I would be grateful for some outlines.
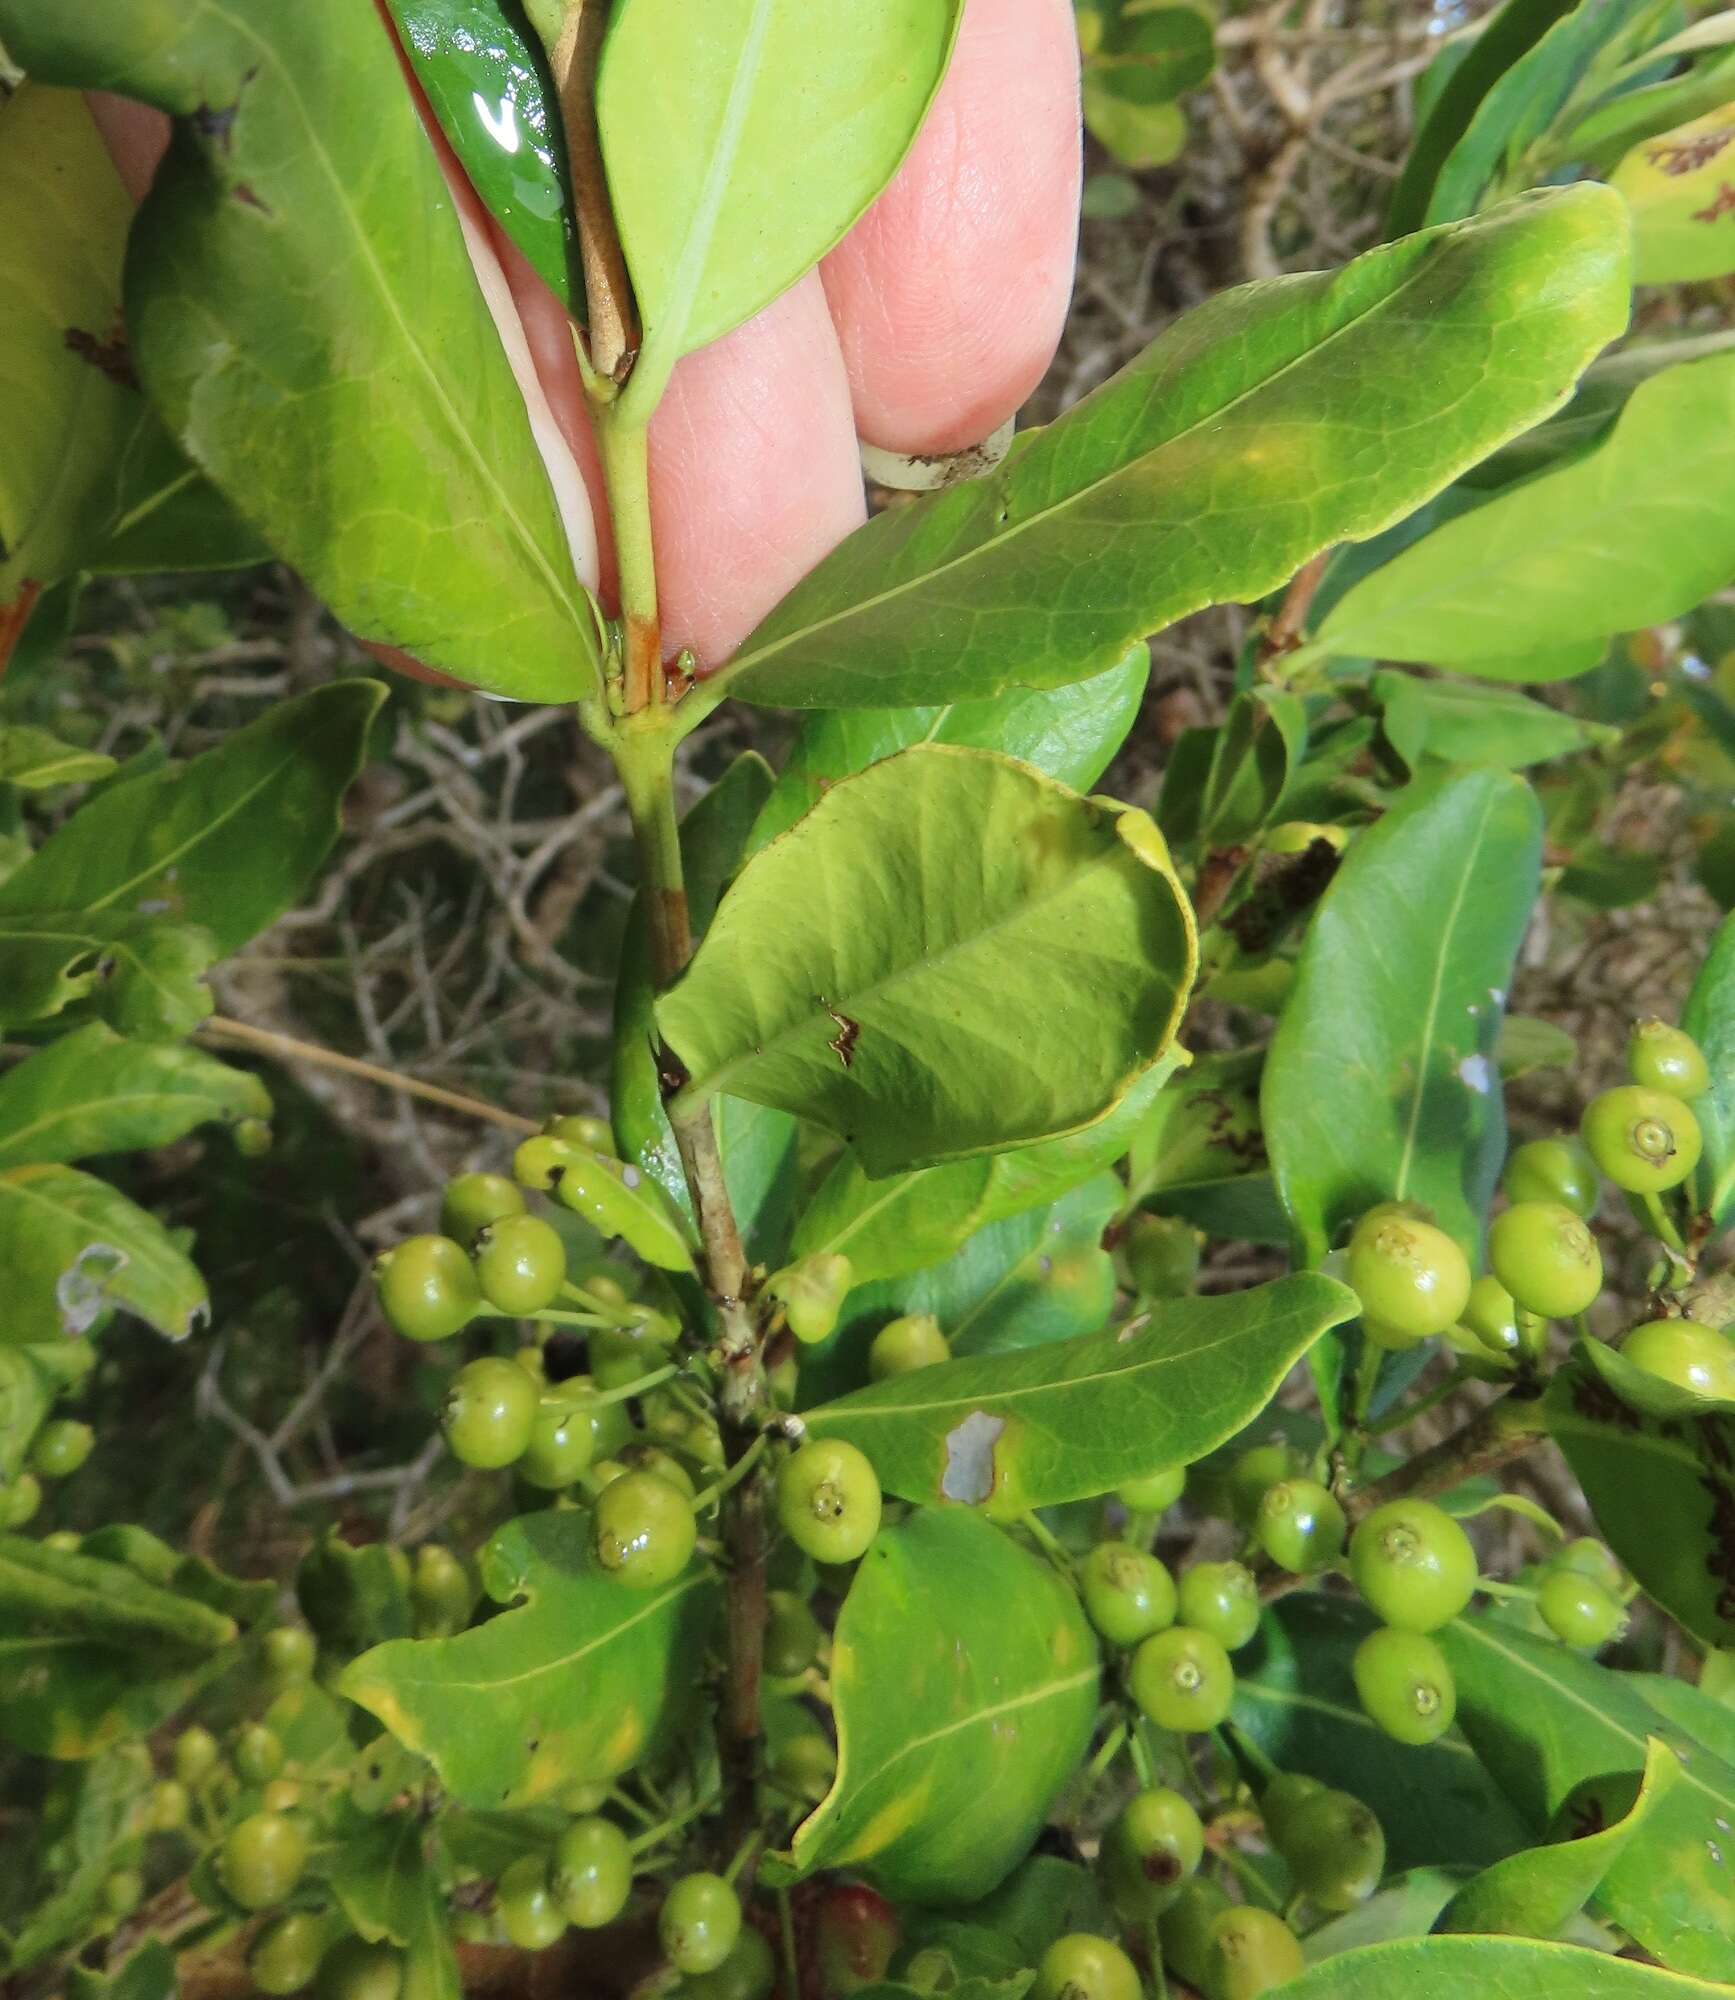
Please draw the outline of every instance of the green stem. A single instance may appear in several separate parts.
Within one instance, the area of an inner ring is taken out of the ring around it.
[[[1456,1368],[1430,1392],[1377,1422],[1366,1427],[1370,1436],[1380,1436],[1389,1431],[1405,1427],[1458,1392],[1471,1378],[1465,1369]]]
[[[780,1936],[784,1993],[792,2000],[801,1992],[798,1957],[791,1896],[787,1888],[780,1888],[776,1893]]]
[[[1486,1595],[1503,1600],[1536,1599],[1538,1591],[1533,1587],[1483,1577],[1478,1580],[1477,1589]]]
[[[1642,1219],[1653,1235],[1684,1262],[1688,1259],[1685,1242],[1673,1221],[1667,1213],[1659,1196],[1655,1192],[1645,1191],[1636,1196],[1636,1203],[1642,1211]]]
[[[699,1513],[718,1501],[752,1472],[766,1449],[766,1436],[762,1433],[750,1448],[725,1471],[721,1478],[698,1493],[693,1500],[693,1512]]]
[[[1249,1899],[1268,1911],[1277,1912],[1280,1907],[1278,1898],[1250,1862],[1231,1844],[1218,1849],[1219,1857],[1236,1876],[1248,1894]]]
[[[624,643],[623,708],[629,716],[663,702],[659,601],[649,502],[647,426],[626,421],[617,402],[593,402],[592,410],[615,539]]]
[[[1129,1733],[1125,1720],[1117,1721],[1092,1759],[1086,1774],[1088,1783],[1094,1783],[1104,1775],[1127,1742]]]
[[[689,1806],[651,1826],[631,1840],[630,1846],[634,1855],[662,1844],[673,1834],[704,1815],[716,1802],[716,1795],[712,1793],[702,1797]]]
[[[1057,1569],[1067,1576],[1071,1575],[1073,1568],[1072,1560],[1066,1550],[1034,1511],[1028,1511],[1021,1518],[1022,1524]]]
[[[587,1402],[597,1405],[608,1405],[632,1399],[648,1392],[681,1372],[680,1364],[670,1364],[630,1382],[604,1391],[592,1391],[586,1398]]]

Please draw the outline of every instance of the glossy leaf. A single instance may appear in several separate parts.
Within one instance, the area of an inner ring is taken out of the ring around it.
[[[1724,586],[1735,570],[1735,354],[1718,354],[1657,373],[1634,390],[1605,440],[1553,470],[1504,490],[1476,509],[1446,523],[1346,594],[1319,628],[1318,641],[1331,652],[1447,665],[1475,674],[1478,660],[1578,642],[1668,621]]]
[[[1256,1642],[1236,1657],[1236,1689],[1232,1720],[1277,1766],[1350,1788],[1378,1814],[1387,1837],[1389,1865],[1396,1871],[1435,1865],[1486,1866],[1528,1844],[1533,1837],[1494,1784],[1469,1745],[1455,1729],[1425,1748],[1398,1744],[1368,1718],[1360,1704],[1350,1669],[1355,1649],[1375,1622],[1360,1604],[1299,1591],[1267,1606]]]
[[[912,1501],[980,1506],[990,1517],[1013,1518],[1029,1510],[1100,1494],[1158,1467],[1193,1462],[1236,1433],[1263,1409],[1289,1370],[1324,1331],[1354,1314],[1353,1295],[1330,1279],[1301,1274],[1229,1296],[1165,1301],[1153,1306],[1149,1324],[1005,1354],[957,1359],[883,1381],[806,1413],[809,1434],[845,1438],[869,1456],[886,1491]]]
[[[1431,1207],[1440,1226],[1473,1250],[1504,1154],[1504,1118],[1493,1052],[1516,954],[1538,888],[1541,814],[1526,784],[1502,772],[1447,772],[1409,787],[1383,819],[1355,840],[1313,919],[1266,1061],[1260,1090],[1264,1133],[1279,1191],[1310,1263],[1320,1258],[1339,1230],[1379,1199],[1408,1199]]]
[[[69,1334],[88,1332],[103,1312],[115,1308],[136,1315],[168,1338],[181,1340],[203,1324],[209,1311],[204,1281],[162,1225],[107,1183],[62,1165],[34,1165],[0,1174],[0,1287],[7,1302],[0,1337],[7,1344],[49,1343]]]
[[[336,838],[342,797],[361,767],[370,727],[385,694],[378,683],[352,680],[329,685],[270,709],[260,719],[193,760],[108,787],[42,844],[30,861],[0,884],[0,938],[13,917],[77,910],[115,923],[165,916],[204,927],[222,952],[230,952],[295,904]]]
[[[1466,1878],[1463,1870],[1425,1867],[1408,1870],[1385,1882],[1365,1903],[1312,1929],[1302,1942],[1308,1964],[1315,1964],[1365,1946],[1428,1936],[1436,1919]]]
[[[415,1622],[409,1589],[387,1543],[379,1542],[351,1545],[331,1529],[302,1558],[295,1576],[296,1600],[327,1661],[344,1662],[385,1641],[410,1638]]]
[[[1425,1995],[1432,2000],[1580,2000],[1713,2000],[1722,1989],[1691,1977],[1562,1944],[1500,1938],[1446,1937],[1371,1946],[1329,1959],[1282,1988],[1284,2000],[1388,2000],[1396,1992]]]
[[[356,1934],[370,1942],[388,1942],[405,1953],[400,2000],[460,2000],[463,1988],[450,1940],[450,1926],[445,1897],[427,1851],[428,1831],[419,1813],[394,1813],[349,1834],[337,1849],[326,1873],[333,1895]]]
[[[1588,1343],[1573,1366],[1555,1374],[1548,1396],[1549,1430],[1578,1480],[1601,1532],[1650,1596],[1707,1645],[1735,1646],[1735,1403],[1701,1399],[1650,1377],[1612,1350]]]
[[[125,1041],[97,1022],[55,1041],[0,1077],[0,1169],[45,1162],[68,1162],[97,1154],[167,1145],[206,1123],[270,1118],[271,1099],[260,1079],[193,1048]]]
[[[1054,1202],[1124,1156],[1173,1073],[1174,1061],[1159,1062],[1104,1119],[1080,1132],[1040,1145],[873,1180],[847,1150],[821,1183],[795,1228],[792,1253],[847,1253],[857,1285],[921,1270],[951,1256],[966,1240],[989,1225]]]
[[[78,1552],[68,1553],[19,1536],[0,1535],[0,1615],[8,1632],[31,1631],[110,1643],[178,1648],[197,1653],[221,1648],[238,1636],[234,1619],[194,1599],[146,1581],[125,1565]]]
[[[1642,1769],[1649,1737],[1659,1737],[1682,1759],[1683,1777],[1655,1807],[1598,1890],[1596,1908],[1658,1959],[1682,1971],[1717,1980],[1735,1979],[1735,1882],[1726,1857],[1727,1827],[1735,1822],[1735,1770],[1677,1733],[1626,1679],[1556,1644],[1532,1639],[1497,1620],[1461,1619],[1438,1636],[1452,1667],[1459,1694],[1458,1725],[1512,1801],[1539,1832],[1581,1782]]]
[[[1683,1767],[1673,1751],[1655,1737],[1648,1743],[1642,1784],[1631,1809],[1614,1823],[1509,1856],[1475,1877],[1455,1894],[1434,1925],[1437,1932],[1496,1934],[1551,1939],[1590,1901],[1605,1876],[1619,1861],[1655,1809],[1679,1781]]]
[[[133,363],[181,444],[354,630],[494,692],[526,699],[575,700],[598,690],[597,630],[520,395],[387,31],[375,11],[338,0],[303,0],[291,9],[248,0],[187,15],[179,0],[77,0],[45,10],[33,0],[0,0],[0,37],[32,76],[71,87],[103,86],[179,117],[181,134],[132,230],[124,309]]]
[[[1593,171],[1602,171],[1618,163],[1627,150],[1644,139],[1699,117],[1728,101],[1735,86],[1735,54],[1693,65],[1664,80],[1613,93],[1565,127],[1547,149],[1550,162],[1580,162]]]
[[[65,744],[44,730],[26,725],[0,724],[0,781],[26,791],[39,791],[73,783],[82,783],[109,777],[117,767],[112,757]]]
[[[1735,141],[1735,104],[1726,104],[1701,117],[1644,141],[1622,160],[1609,181],[1627,199],[1632,216],[1634,281],[1643,285],[1700,281],[1722,277],[1735,269],[1735,196],[1729,192],[1732,161],[1728,149]]]
[[[1712,1076],[1709,1091],[1693,1106],[1703,1135],[1703,1151],[1693,1184],[1698,1204],[1719,1226],[1735,1215],[1735,918],[1726,918],[1718,929],[1681,1014],[1681,1024],[1703,1049]]]
[[[657,1005],[661,1031],[689,1072],[677,1108],[726,1092],[803,1115],[848,1139],[873,1175],[1077,1132],[1108,1113],[1164,1052],[1177,1026],[1197,954],[1190,912],[1156,830],[1144,815],[1081,798],[1026,766],[983,752],[928,746],[906,751],[838,785],[797,827],[754,857],[725,898],[689,972]]]
[[[1097,1646],[1072,1592],[1046,1563],[1022,1550],[988,1524],[966,1515],[920,1511],[881,1532],[857,1570],[832,1640],[831,1683],[840,1754],[833,1791],[796,1831],[789,1860],[791,1877],[837,1867],[863,1874],[886,1894],[922,1903],[967,1902],[991,1892],[1024,1855],[1088,1744],[1098,1705]]]
[[[1374,674],[1370,689],[1382,713],[1382,727],[1387,740],[1413,771],[1425,756],[1449,763],[1519,769],[1618,741],[1619,731],[1611,726],[1585,721],[1522,695],[1472,682],[1420,678],[1392,670]]]
[[[622,404],[630,420],[647,420],[678,358],[730,331],[780,295],[836,244],[890,179],[915,136],[945,70],[962,0],[880,0],[865,9],[851,0],[631,0],[612,15],[596,82],[597,119],[613,214],[621,236],[643,325],[643,343]]]
[[[687,1701],[716,1595],[711,1575],[698,1563],[670,1585],[651,1592],[630,1592],[595,1567],[588,1545],[587,1516],[577,1512],[536,1514],[504,1525],[483,1552],[483,1582],[490,1595],[510,1609],[451,1639],[387,1642],[349,1664],[337,1691],[379,1717],[402,1745],[428,1758],[448,1790],[464,1803],[497,1808],[529,1806],[578,1784],[612,1778],[635,1763],[664,1736]]]
[[[0,907],[0,1019],[14,1028],[57,1017],[71,1007],[87,1008],[118,1031],[146,1039],[183,1036],[210,1013],[214,1002],[203,977],[217,955],[216,940],[200,925],[167,921],[156,916],[104,910],[30,910],[15,914]]]
[[[819,803],[834,783],[918,743],[939,743],[995,751],[1030,764],[1073,789],[1085,793],[1100,779],[1137,715],[1150,674],[1150,651],[1142,639],[1105,672],[1057,689],[1012,689],[990,701],[956,701],[942,706],[824,712],[810,717],[803,725],[771,795],[753,828],[749,851],[757,851]]]
[[[912,1910],[905,1913],[904,1940],[909,1951],[929,1947],[942,1949],[960,1975],[994,1982],[1029,1981],[1049,1946],[1061,1936],[1081,1929],[1110,1935],[1114,1919],[1100,1881],[1088,1868],[1053,1854],[1034,1853],[983,1900],[958,1909]],[[999,2000],[1019,2000],[1024,1987],[1001,1986]]]
[[[516,10],[495,0],[387,0],[403,47],[441,127],[477,195],[542,280],[582,323],[585,300],[558,112],[541,47]]]
[[[631,910],[617,974],[611,1080],[611,1116],[621,1154],[651,1176],[690,1225],[694,1220],[690,1191],[661,1095],[648,922],[641,897]],[[713,1108],[713,1121],[732,1206],[750,1256],[756,1260],[776,1258],[786,1240],[795,1169],[796,1125],[790,1114],[727,1096]],[[727,882],[737,870],[751,829],[770,795],[773,779],[760,755],[748,751],[737,758],[685,816],[681,831],[690,927],[697,938],[707,930]]]
[[[1028,434],[993,475],[878,516],[817,567],[749,638],[721,683],[746,699],[793,707],[854,707],[986,697],[1008,686],[1055,686],[1106,670],[1132,641],[1210,603],[1254,600],[1275,589],[1322,547],[1379,533],[1492,449],[1556,408],[1585,364],[1625,323],[1623,223],[1606,191],[1582,188],[1531,197],[1471,223],[1369,252],[1341,271],[1231,290],[1177,322],[1138,359],[1045,431]]]

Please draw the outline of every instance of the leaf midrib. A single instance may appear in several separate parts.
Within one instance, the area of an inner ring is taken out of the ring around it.
[[[196,1085],[188,1090],[156,1089],[104,1094],[61,1107],[13,1130],[0,1130],[0,1171],[11,1165],[60,1163],[18,1161],[10,1157],[20,1144],[59,1125],[72,1123],[100,1111],[158,1106],[171,1107],[204,1103],[221,1112],[222,1100],[214,1090]],[[105,1150],[98,1146],[93,1152]]]

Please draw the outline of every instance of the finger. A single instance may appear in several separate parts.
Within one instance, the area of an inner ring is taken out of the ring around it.
[[[735,332],[679,363],[650,427],[651,508],[665,653],[689,645],[703,668],[721,665],[772,606],[866,516],[847,375],[817,272],[810,275]]]
[[[129,196],[135,206],[144,199],[168,145],[171,128],[168,115],[143,104],[108,92],[92,91],[85,94],[86,104]]]
[[[1040,381],[1058,344],[1072,287],[1081,170],[1076,22],[1070,0],[969,0],[950,71],[908,160],[885,193],[823,266],[824,283],[848,372],[859,435],[884,449],[911,454],[954,451],[979,442],[1010,417]]]

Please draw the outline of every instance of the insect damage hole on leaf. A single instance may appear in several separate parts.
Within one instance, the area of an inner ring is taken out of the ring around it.
[[[1006,1420],[975,1410],[946,1435],[946,1464],[939,1487],[943,1498],[969,1505],[983,1504],[993,1492],[996,1476],[993,1453],[1006,1428]]]

